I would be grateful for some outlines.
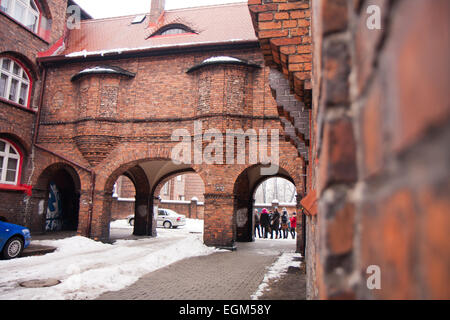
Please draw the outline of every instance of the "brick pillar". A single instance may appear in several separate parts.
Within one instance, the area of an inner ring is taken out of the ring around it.
[[[133,235],[138,236],[156,236],[156,227],[154,221],[154,216],[153,209],[154,203],[151,196],[147,194],[136,194],[135,199],[135,220]],[[158,205],[158,203],[155,204]]]
[[[31,232],[36,233],[41,233],[45,232],[45,223],[47,211],[48,201],[48,190],[33,189],[32,195],[30,199],[31,204],[30,208],[32,208],[31,212],[27,213],[28,216],[26,225],[30,228]]]
[[[234,249],[236,226],[233,217],[233,194],[217,193],[214,194],[205,194],[204,221],[204,243],[208,246],[212,246],[230,249]]]
[[[84,190],[86,191],[81,191],[80,196],[80,204],[79,213],[78,228],[77,233],[79,236],[90,237],[89,224],[90,223],[89,219],[90,201],[91,194],[90,190]]]
[[[191,202],[189,205],[189,218],[196,219],[198,219],[198,202],[197,198],[193,198],[192,197]]]
[[[304,195],[298,195],[297,193],[296,200],[296,210],[297,216],[296,237],[297,235],[296,242],[296,252],[298,253],[302,253],[303,256],[305,251],[304,230],[304,226],[303,219],[304,213],[302,213],[302,206],[300,202],[302,200],[303,196]]]
[[[94,197],[94,201],[92,215],[90,219],[88,216],[88,227],[90,221],[90,238],[91,238],[97,241],[109,241],[110,231],[111,208],[112,204],[112,192],[104,192],[96,191]]]

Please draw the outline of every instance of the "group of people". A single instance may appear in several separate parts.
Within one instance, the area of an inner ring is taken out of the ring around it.
[[[258,234],[258,237],[267,239],[270,233],[270,239],[274,239],[274,231],[275,233],[275,239],[287,239],[290,232],[292,239],[295,239],[296,233],[297,220],[297,216],[295,211],[290,218],[286,208],[283,208],[281,215],[276,207],[273,212],[267,210],[265,207],[260,213],[256,208],[254,213],[255,229],[255,235]]]

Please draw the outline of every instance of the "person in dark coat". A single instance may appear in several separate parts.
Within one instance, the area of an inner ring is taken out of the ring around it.
[[[283,237],[283,239],[287,239],[288,237],[288,220],[289,222],[288,213],[287,211],[284,207],[283,212],[281,218],[281,229]],[[280,236],[281,238],[281,233]]]
[[[280,226],[280,213],[279,213],[277,208],[276,207],[272,215],[271,222],[271,239],[273,239],[273,231],[275,231],[276,238],[277,240],[280,234],[281,236],[279,228]]]
[[[258,210],[256,209],[255,208],[254,215],[254,224],[255,228],[254,233],[255,231],[255,238],[256,236],[256,230],[258,233],[258,237],[261,238],[261,234],[260,219],[260,215]]]
[[[268,212],[266,208],[264,208],[261,213],[260,220],[260,224],[262,229],[263,237],[266,238],[267,238],[270,226],[270,218]]]

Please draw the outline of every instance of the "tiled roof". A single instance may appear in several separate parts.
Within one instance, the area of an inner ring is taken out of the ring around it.
[[[257,41],[248,9],[247,2],[234,4],[210,6],[165,11],[159,20],[158,25],[149,23],[149,14],[142,23],[131,24],[137,15],[121,17],[81,21],[81,29],[70,30],[65,49],[62,55],[77,56],[108,53],[110,54],[119,53],[129,50],[152,49],[152,48],[190,46],[194,45],[239,42]],[[161,36],[151,36],[160,28],[172,23],[183,24],[197,33],[180,34]]]

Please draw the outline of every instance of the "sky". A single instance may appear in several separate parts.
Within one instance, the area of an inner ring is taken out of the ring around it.
[[[79,5],[94,18],[103,18],[121,16],[136,14],[147,13],[150,11],[151,0],[130,0],[126,1],[120,0],[74,0]],[[228,3],[244,2],[247,0],[166,0],[166,10],[207,5],[214,5]]]

